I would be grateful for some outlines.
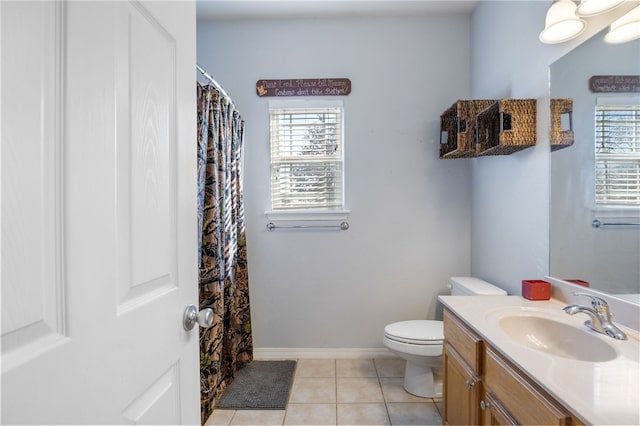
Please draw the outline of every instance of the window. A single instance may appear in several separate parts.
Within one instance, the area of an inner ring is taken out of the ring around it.
[[[304,210],[340,209],[344,208],[343,147],[343,110],[341,102],[303,102],[289,101],[279,102],[273,100],[270,104],[271,179],[271,188],[272,210],[298,212]]]
[[[640,206],[640,105],[597,105],[595,113],[595,193],[597,206],[615,206],[619,207]]]

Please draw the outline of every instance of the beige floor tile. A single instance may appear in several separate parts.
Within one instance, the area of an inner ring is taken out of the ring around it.
[[[377,425],[390,425],[390,423],[385,404],[379,403],[365,404],[360,403],[356,404],[338,404],[337,409],[338,425],[366,425],[370,426]]]
[[[386,358],[374,360],[299,360],[287,410],[215,410],[205,424],[206,426],[231,425],[251,426],[264,425],[370,425],[441,425],[442,398],[421,398],[410,394],[402,388],[405,360]],[[376,372],[380,379],[376,379]]]
[[[380,381],[385,402],[432,402],[431,398],[424,398],[416,396],[406,391],[403,386],[404,380],[403,378],[381,378]]]
[[[296,373],[296,377],[312,377],[316,378],[325,377],[335,377],[336,367],[335,369],[336,360],[332,359],[320,359],[316,360],[312,359],[302,359],[297,361]]]
[[[206,422],[205,421],[205,426],[212,426],[229,425],[234,414],[235,414],[235,410],[214,410],[212,414]]]
[[[373,360],[369,359],[336,359],[336,373],[337,377],[377,377],[375,366]]]
[[[426,426],[435,425],[442,425],[442,420],[433,402],[429,402],[427,403],[388,403],[387,406],[392,425],[401,425],[405,426],[414,425]]]
[[[379,382],[377,378],[337,378],[337,398],[339,403],[367,403],[384,402],[382,391]]]
[[[289,404],[286,411],[284,425],[313,425],[315,426],[336,425],[336,404],[310,404]]]
[[[336,385],[335,378],[301,378],[298,377],[294,379],[291,391],[289,403],[336,403]]]
[[[251,426],[266,425],[270,426],[275,425],[279,426],[283,424],[285,414],[285,410],[236,410],[236,411],[231,421],[230,425],[239,426]]]
[[[405,369],[406,361],[402,359],[398,358],[384,358],[374,360],[377,373],[379,377],[404,377],[404,373]]]

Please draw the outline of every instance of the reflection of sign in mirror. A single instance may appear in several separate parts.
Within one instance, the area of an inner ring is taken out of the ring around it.
[[[297,96],[301,97],[312,96],[347,96],[351,91],[351,81],[346,78],[319,78],[315,79],[288,79],[266,80],[258,80],[256,84],[256,93],[261,97],[269,96],[286,97]]]
[[[629,93],[640,92],[640,75],[621,75],[619,76],[594,76],[589,79],[589,87],[591,92],[596,93]]]

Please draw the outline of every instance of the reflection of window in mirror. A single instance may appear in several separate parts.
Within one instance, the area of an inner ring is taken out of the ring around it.
[[[618,208],[640,207],[640,103],[637,96],[625,98],[598,98],[595,110],[595,203],[597,207]]]

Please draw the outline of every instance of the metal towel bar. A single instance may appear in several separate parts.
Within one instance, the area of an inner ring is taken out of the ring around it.
[[[598,219],[594,219],[592,222],[592,227],[597,229],[602,227],[613,226],[640,226],[640,222],[602,222]]]
[[[275,225],[273,222],[269,222],[266,227],[269,232],[273,231],[277,229],[338,229],[344,231],[349,230],[349,224],[345,221],[344,221],[338,225]]]

